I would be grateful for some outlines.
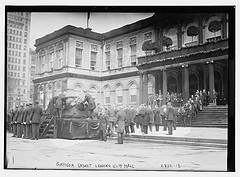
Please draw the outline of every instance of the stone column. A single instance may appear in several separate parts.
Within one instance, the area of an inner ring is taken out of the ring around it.
[[[166,69],[164,69],[163,72],[163,88],[162,92],[163,96],[163,105],[166,105],[166,100],[167,102],[166,98],[167,92],[167,76]]]
[[[163,30],[161,27],[159,30],[159,46],[160,50],[159,48],[160,51],[159,52],[163,51],[163,40],[162,42],[163,36]]]
[[[143,91],[142,102],[147,104],[148,102],[148,75],[149,74],[145,73],[143,75]]]
[[[185,66],[184,69],[184,102],[186,103],[188,101],[189,97],[189,73],[188,66]]]
[[[222,39],[226,39],[227,37],[227,18],[225,13],[223,14],[222,15],[222,26],[221,30],[222,34]]]
[[[143,103],[143,97],[142,99],[143,95],[143,75],[141,72],[139,78],[140,76],[139,80],[140,78],[139,85],[139,105]]]
[[[34,90],[33,101],[33,105],[35,101],[38,100],[38,84],[34,84]]]
[[[180,23],[178,26],[177,39],[178,48],[179,50],[182,46],[182,27]]]
[[[204,26],[203,28],[203,22],[202,17],[199,17],[198,22],[199,32],[198,36],[198,40],[199,44],[202,44],[203,42],[203,30]]]
[[[210,97],[211,99],[213,95],[213,89],[215,88],[214,85],[214,65],[211,61],[209,64],[209,85]],[[211,101],[212,103],[212,101],[210,98]]]
[[[160,76],[159,75],[155,75],[155,94],[159,94],[159,88]]]

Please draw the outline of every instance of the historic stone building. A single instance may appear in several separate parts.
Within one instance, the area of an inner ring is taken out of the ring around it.
[[[65,92],[69,95],[81,96],[88,90],[95,98],[97,103],[104,105],[111,104],[115,104],[119,106],[131,105],[135,106],[148,101],[148,95],[156,93],[161,89],[165,95],[168,92],[177,92],[183,94],[185,101],[197,90],[201,90],[204,88],[212,94],[213,89],[222,94],[227,98],[228,88],[227,78],[228,62],[228,14],[217,14],[213,13],[195,14],[155,14],[151,17],[102,34],[91,31],[89,28],[85,29],[72,26],[66,26],[61,29],[36,40],[36,49],[37,55],[36,68],[36,76],[34,80],[34,100],[38,100],[45,109],[51,98]]]

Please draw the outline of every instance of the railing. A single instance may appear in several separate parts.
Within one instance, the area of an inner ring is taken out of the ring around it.
[[[43,138],[46,134],[52,125],[55,121],[54,122],[55,117],[52,117],[51,119],[45,128],[40,136],[40,138]],[[55,128],[55,125],[54,126]]]

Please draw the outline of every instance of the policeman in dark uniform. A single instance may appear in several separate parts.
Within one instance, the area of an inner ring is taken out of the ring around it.
[[[32,124],[30,122],[31,116],[32,118],[33,110],[32,103],[30,103],[28,109],[27,109],[26,124],[26,139],[31,139],[32,135]]]
[[[16,122],[17,120],[17,138],[22,138],[22,128],[23,114],[23,105],[21,105],[18,109],[18,114]]]
[[[12,124],[13,128],[13,137],[17,137],[17,124],[18,110],[18,106],[16,106],[14,111],[13,112]]]
[[[168,102],[167,107],[167,123],[168,131],[168,135],[172,135],[173,133],[173,125],[175,118],[176,120],[175,116],[176,118],[176,113],[174,108],[171,104],[171,102]]]
[[[32,123],[32,138],[30,139],[34,140],[34,139],[38,140],[39,136],[39,127],[41,120],[41,116],[45,115],[43,113],[43,111],[41,107],[40,107],[38,102],[36,100],[35,105],[33,109],[32,116],[30,120],[30,123]]]

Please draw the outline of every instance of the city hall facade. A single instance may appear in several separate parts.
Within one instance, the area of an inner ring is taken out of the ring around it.
[[[166,102],[166,93],[182,93],[184,100],[185,101],[198,90],[207,90],[212,96],[214,88],[218,93],[218,97],[228,98],[228,21],[229,15],[226,13],[196,13],[192,14],[186,13],[180,14],[156,14],[151,17],[110,31],[105,33],[97,33],[88,28],[84,29],[80,27],[66,26],[54,32],[36,40],[35,46],[37,55],[36,66],[36,74],[34,80],[34,100],[38,100],[45,109],[53,96],[57,96],[61,93],[65,93],[70,96],[83,96],[85,92],[88,92],[94,97],[96,102],[104,106],[109,104],[119,106],[137,106],[142,103],[147,103],[149,95],[162,92],[164,102]]]

